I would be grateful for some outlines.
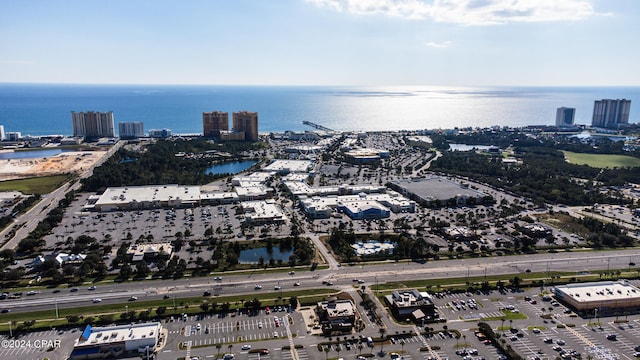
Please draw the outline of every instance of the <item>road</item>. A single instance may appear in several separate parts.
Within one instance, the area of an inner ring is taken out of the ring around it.
[[[114,152],[118,150],[124,143],[121,141],[110,148],[94,166],[79,174],[76,182],[67,182],[55,190],[48,194],[43,194],[41,200],[26,212],[18,216],[14,221],[13,225],[7,226],[4,230],[0,231],[0,239],[4,239],[8,240],[0,247],[0,250],[9,249],[15,249],[20,241],[28,236],[28,234],[35,229],[39,222],[43,220],[47,215],[49,211],[57,206],[59,201],[63,199],[66,193],[72,190],[78,190],[81,186],[80,180],[91,176],[93,172],[93,168],[99,166],[105,161],[112,156]],[[22,224],[11,238],[7,239],[8,235],[16,224]]]
[[[361,279],[371,288],[376,282],[381,283],[393,281],[444,278],[457,278],[526,273],[527,269],[535,273],[562,271],[579,273],[584,271],[628,268],[630,261],[640,262],[640,250],[628,250],[626,251],[584,252],[570,252],[551,254],[519,255],[516,256],[435,261],[421,264],[407,262],[375,264],[360,266],[345,266],[323,270],[296,272],[293,276],[283,273],[227,274],[219,282],[210,277],[198,278],[186,278],[175,280],[156,280],[99,285],[91,292],[86,286],[73,293],[67,288],[54,293],[55,289],[47,289],[34,296],[24,296],[19,299],[9,299],[0,301],[0,308],[7,308],[15,312],[52,309],[55,303],[61,308],[91,305],[93,299],[100,298],[103,303],[126,303],[131,296],[138,296],[138,301],[151,300],[160,300],[167,294],[169,299],[196,296],[202,296],[205,290],[210,290],[215,295],[222,296],[244,294],[273,293],[276,285],[282,286],[282,292],[323,287],[322,280],[329,279],[333,282],[332,288],[347,290],[352,288],[354,279]],[[264,289],[254,290],[256,284],[262,285]],[[300,282],[300,286],[293,287],[294,282]]]

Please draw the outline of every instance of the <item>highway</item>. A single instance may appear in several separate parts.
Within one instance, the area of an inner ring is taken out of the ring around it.
[[[393,281],[442,278],[457,278],[526,273],[526,269],[536,273],[545,273],[549,271],[581,272],[593,270],[624,269],[629,268],[629,262],[640,262],[640,250],[629,250],[625,251],[581,252],[567,252],[551,254],[520,255],[516,256],[435,261],[422,264],[404,262],[357,266],[344,266],[324,270],[308,271],[299,271],[292,275],[285,273],[223,274],[221,282],[211,277],[186,278],[175,280],[155,280],[97,285],[95,290],[88,290],[88,286],[78,288],[77,292],[71,292],[69,288],[46,289],[33,296],[24,295],[19,299],[0,300],[0,309],[9,309],[13,312],[22,312],[51,309],[93,305],[93,299],[100,298],[104,304],[122,303],[124,308],[131,296],[136,296],[138,301],[168,299],[179,299],[185,297],[202,296],[205,290],[211,291],[214,299],[218,296],[246,294],[249,300],[252,294],[275,293],[274,287],[279,284],[282,292],[315,288],[328,287],[321,282],[330,280],[333,284],[330,288],[341,289],[348,289],[354,284],[353,279],[362,279],[370,287],[376,283],[383,283]],[[263,285],[261,290],[254,290],[256,284]],[[300,282],[300,286],[294,286],[294,282]]]
[[[79,175],[74,183],[67,182],[55,190],[48,194],[43,194],[40,201],[27,211],[16,218],[13,224],[8,226],[0,232],[0,239],[5,239],[6,241],[0,248],[0,250],[9,249],[15,249],[20,241],[28,236],[28,234],[35,229],[39,222],[45,218],[50,210],[56,207],[59,201],[63,199],[66,193],[72,190],[78,190],[81,186],[80,180],[91,176],[95,167],[99,166],[112,156],[125,142],[120,141],[116,145],[112,146],[94,166],[86,170]],[[22,224],[11,238],[7,239],[8,235],[16,224]]]

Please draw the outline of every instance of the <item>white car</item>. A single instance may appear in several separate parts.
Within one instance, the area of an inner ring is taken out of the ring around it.
[[[257,284],[256,284],[254,288],[256,290],[262,289],[262,286]]]
[[[102,299],[100,298],[95,298],[94,300],[93,298],[93,303],[98,303],[102,302]]]
[[[275,285],[274,290],[279,290],[282,288],[280,286],[276,286]]]
[[[244,350],[249,350],[251,349],[251,345],[247,344],[243,344],[245,345],[242,345],[241,349]]]

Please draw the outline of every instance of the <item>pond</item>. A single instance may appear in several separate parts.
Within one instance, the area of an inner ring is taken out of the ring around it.
[[[243,250],[240,253],[239,259],[239,263],[249,264],[254,263],[259,263],[260,257],[263,257],[265,265],[270,262],[268,261],[272,258],[277,262],[279,258],[285,263],[289,261],[289,257],[294,254],[294,249],[287,251],[282,251],[277,247],[273,246],[271,253],[268,252],[266,247],[255,248],[251,249]]]
[[[251,160],[246,160],[244,161],[238,161],[219,164],[214,165],[206,169],[205,172],[207,174],[217,175],[224,174],[236,174],[248,169],[252,166],[258,162]]]
[[[42,150],[36,150],[16,151],[12,151],[0,152],[0,160],[13,159],[17,159],[40,158],[44,158],[54,156],[59,154],[63,152],[70,152],[75,150],[59,149],[46,149]]]
[[[452,151],[466,151],[485,150],[489,150],[493,146],[479,145],[455,144],[449,144],[450,148],[449,150]]]

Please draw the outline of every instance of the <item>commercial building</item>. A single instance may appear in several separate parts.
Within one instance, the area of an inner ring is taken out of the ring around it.
[[[621,99],[605,99],[601,100],[595,100],[592,121],[592,127],[611,128],[617,128],[621,125],[629,124],[628,123],[630,111],[631,100]]]
[[[383,158],[389,158],[389,151],[385,150],[368,148],[357,148],[344,152],[347,158],[356,163],[361,164],[365,164],[375,162]]]
[[[172,136],[172,133],[170,129],[153,129],[149,130],[149,137],[154,138],[168,138]]]
[[[0,141],[6,140],[5,139],[5,135],[6,137],[5,132],[4,125],[0,125]]]
[[[228,112],[223,112],[215,110],[211,112],[203,112],[202,116],[203,120],[203,129],[204,137],[212,138],[215,137],[220,137],[220,131],[229,131],[229,116]]]
[[[640,308],[640,289],[626,281],[623,280],[614,282],[613,281],[586,283],[580,283],[556,286],[554,291],[556,300],[563,302],[584,316],[606,316],[615,314],[632,313],[637,313]]]
[[[127,256],[133,264],[144,260],[147,261],[152,261],[159,258],[169,259],[173,254],[173,246],[169,243],[142,243],[138,244],[132,244],[128,247],[126,252]]]
[[[390,215],[390,210],[378,202],[363,200],[356,200],[354,201],[348,201],[340,202],[337,207],[338,211],[343,212],[353,220],[368,220],[388,218]]]
[[[137,356],[142,356],[150,359],[160,342],[162,326],[159,322],[148,323],[123,325],[106,327],[93,327],[89,324],[75,342],[74,347],[69,357],[72,360],[115,358]]]
[[[557,108],[555,125],[559,127],[570,127],[574,126],[575,114],[575,108],[560,107]]]
[[[246,221],[251,224],[280,223],[286,222],[288,218],[280,207],[273,201],[246,201],[241,203],[242,208]]]
[[[293,173],[307,172],[313,167],[313,162],[308,160],[280,160],[278,159],[273,161],[268,165],[263,167],[262,170],[264,171],[277,173],[283,175]]]
[[[403,195],[423,206],[428,206],[432,205],[441,206],[463,206],[468,205],[481,204],[488,195],[480,191],[472,189],[464,182],[454,181],[444,177],[436,176],[429,176],[431,177],[418,178],[407,180],[397,180],[389,182],[389,186]]]
[[[106,211],[144,209],[164,208],[171,207],[176,208],[200,205],[200,186],[188,186],[172,184],[173,185],[143,186],[111,187],[106,189],[102,195],[90,196],[86,210]]]
[[[22,137],[21,132],[7,132],[6,135],[5,140],[10,141],[17,141],[21,140]]]
[[[436,321],[440,318],[430,295],[426,292],[420,292],[415,289],[411,290],[397,291],[393,291],[392,294],[385,296],[385,299],[391,310],[393,315],[400,321],[408,319],[415,322],[431,322]]]
[[[317,303],[316,311],[324,334],[329,335],[336,333],[350,333],[356,321],[356,309],[354,303],[350,300],[339,300],[334,299]]]
[[[245,136],[245,141],[258,141],[258,112],[251,112],[244,110],[239,112],[235,112],[232,114],[233,122],[233,131],[244,132]]]
[[[118,133],[119,137],[123,139],[135,139],[144,136],[144,126],[143,122],[118,122],[118,128],[119,132]]]
[[[95,139],[103,137],[115,137],[114,130],[114,119],[113,112],[96,112],[91,111],[87,112],[71,112],[72,119],[73,133],[73,137],[83,137],[87,139]]]

